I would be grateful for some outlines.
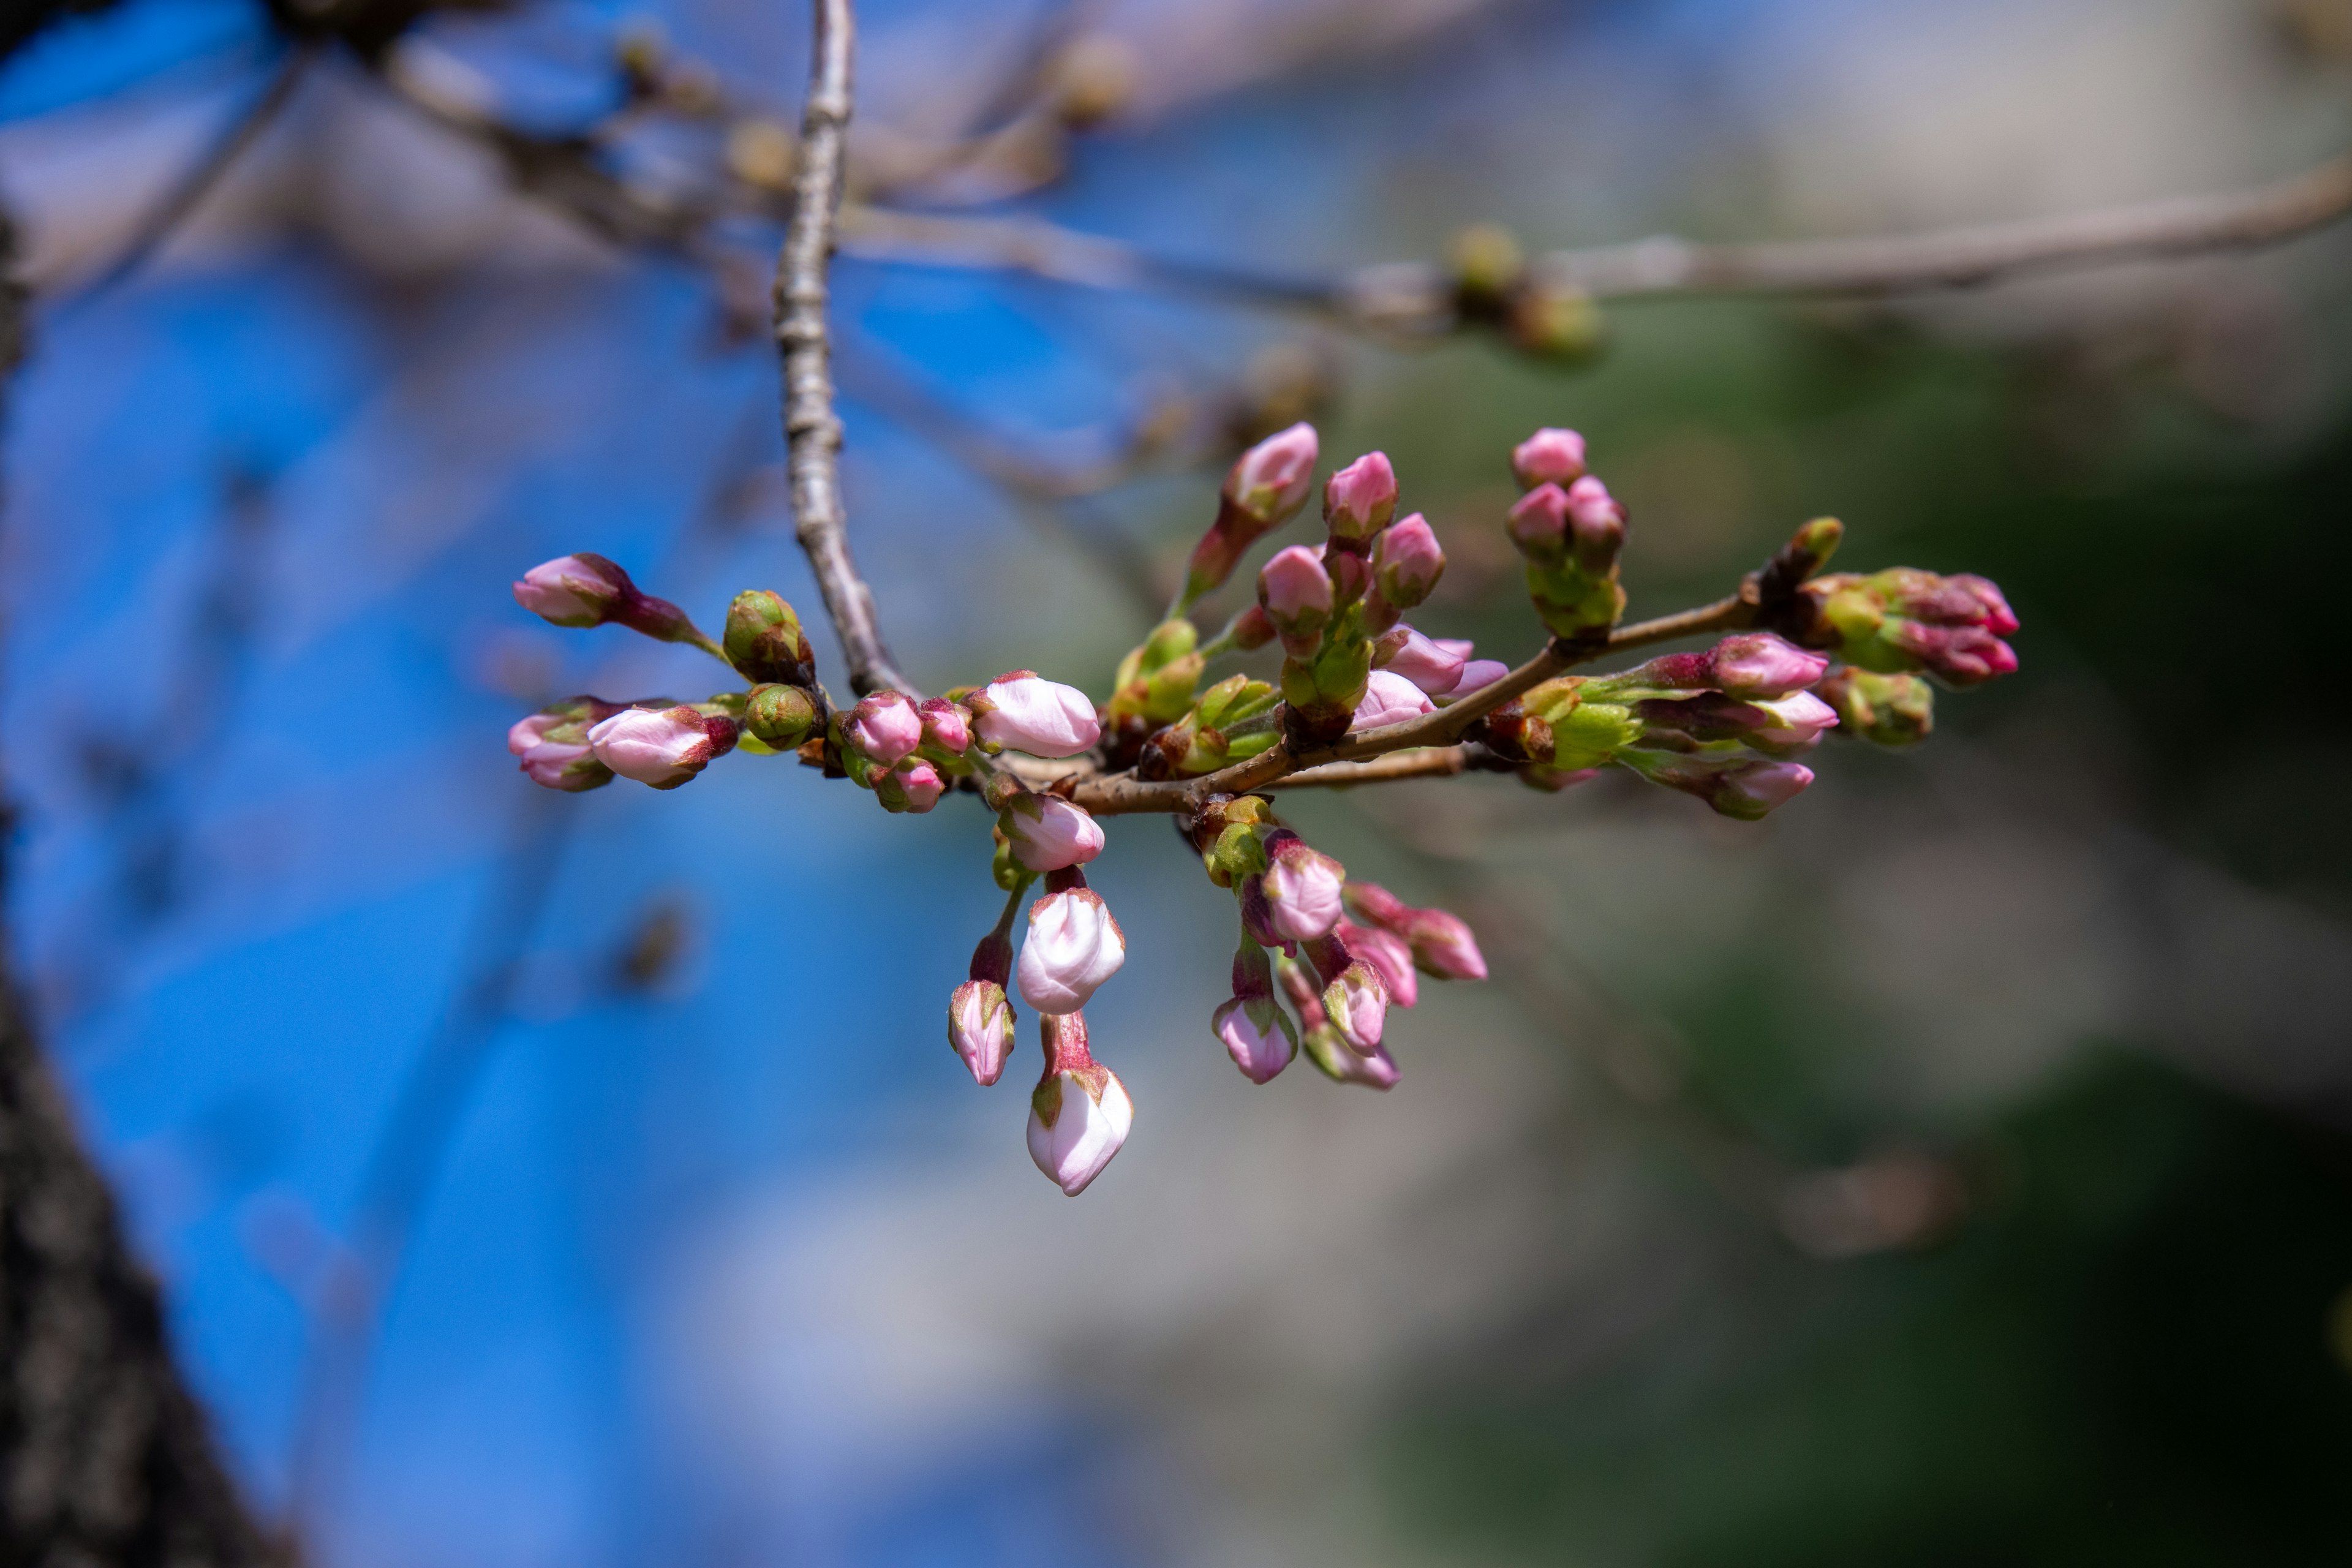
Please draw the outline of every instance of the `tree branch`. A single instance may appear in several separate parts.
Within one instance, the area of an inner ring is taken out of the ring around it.
[[[775,288],[775,336],[782,356],[785,430],[792,498],[799,542],[808,556],[849,667],[851,688],[862,695],[885,688],[916,690],[896,667],[881,637],[872,592],[859,575],[849,549],[837,463],[843,431],[834,406],[826,318],[827,281],[853,99],[854,14],[851,0],[814,0],[811,80],[793,188],[793,208],[779,257]]]

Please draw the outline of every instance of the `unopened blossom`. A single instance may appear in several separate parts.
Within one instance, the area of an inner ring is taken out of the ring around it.
[[[1360,731],[1403,721],[1434,710],[1434,705],[1419,686],[1392,669],[1375,669],[1369,674],[1365,696],[1357,708],[1349,728]]]
[[[1221,491],[1219,515],[1196,546],[1190,561],[1181,602],[1186,606],[1224,582],[1254,542],[1297,513],[1310,495],[1319,447],[1313,426],[1300,423],[1255,444],[1234,463]]]
[[[1015,1020],[1013,1007],[1001,983],[992,980],[970,980],[955,989],[949,1007],[949,1039],[951,1047],[981,1086],[996,1083],[1015,1042]]]
[[[861,700],[842,721],[843,742],[879,768],[887,770],[914,752],[923,740],[923,721],[913,702],[899,691],[884,689]]]
[[[752,683],[779,683],[804,687],[814,682],[814,655],[793,608],[779,595],[770,591],[750,590],[738,595],[730,605],[722,636],[722,647],[729,663]]]
[[[1381,533],[1372,556],[1374,576],[1383,601],[1398,610],[1411,609],[1425,600],[1441,578],[1445,565],[1445,555],[1425,517],[1416,512]]]
[[[908,757],[887,771],[878,771],[871,775],[871,784],[879,803],[894,813],[924,814],[931,810],[948,787],[946,780],[930,762]]]
[[[1841,731],[1888,747],[1915,744],[1930,734],[1933,725],[1933,689],[1922,678],[1908,674],[1884,675],[1843,666],[1831,672],[1818,686],[1817,691],[1838,713]]]
[[[973,741],[969,712],[961,705],[947,700],[933,698],[916,704],[922,726],[922,745],[947,757],[960,757],[970,749]]]
[[[593,627],[609,620],[635,587],[625,572],[609,559],[588,552],[562,556],[533,567],[511,586],[514,598],[521,606],[554,625],[568,627]]]
[[[754,684],[748,694],[744,727],[772,750],[785,751],[795,749],[814,731],[820,714],[811,695],[800,687],[781,683]]]
[[[1533,488],[1510,508],[1506,524],[1511,540],[1528,559],[1538,563],[1556,562],[1564,556],[1568,549],[1570,504],[1567,490],[1558,483],[1547,482]]]
[[[1871,574],[1835,574],[1802,584],[1789,628],[1804,646],[1833,651],[1849,665],[1890,675],[1923,668],[1956,687],[1973,686],[2016,669],[2016,654],[2002,638],[2018,628],[2016,618],[1997,585],[1972,574],[1947,576],[1916,569],[1896,568]]]
[[[1335,472],[1325,485],[1324,515],[1330,536],[1336,540],[1367,542],[1391,524],[1398,495],[1398,483],[1391,461],[1382,452],[1370,452]]]
[[[1034,1163],[1068,1195],[1076,1196],[1103,1171],[1125,1142],[1132,1125],[1133,1104],[1118,1076],[1091,1058],[1083,1015],[1075,1012],[1066,1016],[1047,1016],[1040,1020],[1047,1067],[1033,1096],[1027,1139]]]
[[[620,710],[592,696],[569,699],[524,718],[510,727],[508,737],[509,752],[518,759],[520,769],[543,787],[576,793],[611,783],[613,771],[595,757],[586,733],[596,721]]]
[[[1822,678],[1829,663],[1825,658],[1798,647],[1770,632],[1736,634],[1723,638],[1708,657],[1710,681],[1716,688],[1738,697],[1777,699],[1805,689]]]
[[[1091,749],[1101,737],[1101,723],[1092,701],[1075,688],[1039,678],[1034,671],[1017,670],[998,677],[969,701],[975,733],[988,748],[1013,750],[1045,758],[1071,757]]]
[[[1409,626],[1398,626],[1380,639],[1375,655],[1376,670],[1401,677],[1432,698],[1452,692],[1462,679],[1470,645],[1465,641],[1431,639]]]
[[[1328,934],[1341,914],[1345,871],[1339,861],[1310,847],[1294,833],[1277,829],[1266,841],[1267,868],[1258,883],[1265,900],[1266,927],[1282,942],[1305,942]]]
[[[1387,991],[1377,971],[1362,958],[1354,959],[1330,982],[1320,994],[1326,1016],[1349,1047],[1360,1054],[1369,1054],[1381,1045],[1389,1001]]]
[[[1597,476],[1587,474],[1569,486],[1565,496],[1571,550],[1580,566],[1591,572],[1603,572],[1613,563],[1623,541],[1627,513]]]
[[[1017,973],[1021,995],[1042,1015],[1076,1013],[1123,963],[1126,953],[1123,933],[1100,897],[1081,882],[1077,886],[1050,892],[1034,902],[1029,910],[1027,934],[1020,953]]]
[[[1815,778],[1811,769],[1796,763],[1748,757],[1719,758],[1706,754],[1692,756],[1629,750],[1620,760],[1652,781],[1698,797],[1720,814],[1738,820],[1756,821],[1802,792]]]
[[[1423,972],[1443,979],[1485,980],[1487,974],[1486,964],[1467,923],[1444,910],[1410,906],[1379,884],[1351,879],[1346,885],[1344,897],[1347,909],[1361,924],[1391,932],[1411,945],[1414,961]]]
[[[1512,470],[1524,491],[1547,483],[1566,486],[1585,474],[1587,444],[1580,433],[1570,429],[1545,427],[1514,448],[1511,458]]]
[[[1010,843],[1013,860],[1027,870],[1043,873],[1085,864],[1097,858],[1107,840],[1100,826],[1086,810],[1055,796],[1024,793],[1015,795],[1000,814],[999,825]]]
[[[1750,742],[1763,748],[1788,751],[1811,747],[1824,731],[1840,723],[1836,710],[1811,691],[1799,691],[1783,698],[1754,701],[1749,705],[1770,716],[1770,721],[1749,735]]]
[[[1447,701],[1459,700],[1510,674],[1510,666],[1500,661],[1486,659],[1465,660],[1460,679],[1444,695]]]
[[[1214,1009],[1211,1027],[1240,1070],[1254,1082],[1263,1084],[1279,1074],[1297,1054],[1297,1037],[1289,1019],[1275,996],[1272,967],[1264,946],[1245,936],[1233,963],[1233,996]]]
[[[1335,586],[1317,552],[1307,546],[1292,546],[1276,552],[1261,570],[1258,581],[1259,605],[1289,653],[1301,658],[1312,653],[1334,606]]]
[[[631,708],[612,714],[590,728],[587,738],[599,761],[617,773],[658,789],[675,788],[699,773],[709,761],[733,748],[738,735],[738,722],[725,716],[707,715],[690,706],[680,705],[656,710]]]
[[[1343,919],[1334,929],[1348,952],[1371,965],[1380,976],[1391,1005],[1409,1010],[1418,1004],[1418,978],[1412,949],[1403,939],[1381,927],[1362,925]]]
[[[1302,1036],[1301,1046],[1318,1069],[1336,1081],[1387,1091],[1400,1080],[1401,1071],[1383,1046],[1376,1046],[1367,1052],[1360,1052],[1348,1046],[1337,1027],[1328,1022],[1306,1030]]]

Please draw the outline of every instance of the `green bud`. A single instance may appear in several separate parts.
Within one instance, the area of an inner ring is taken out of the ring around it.
[[[1124,656],[1116,673],[1113,694],[1107,710],[1112,719],[1138,714],[1160,724],[1172,721],[1190,705],[1206,660],[1195,654],[1199,633],[1191,621],[1179,617],[1157,626],[1145,642]]]
[[[1812,520],[1801,526],[1792,537],[1788,547],[1791,553],[1805,558],[1802,574],[1808,575],[1822,569],[1831,559],[1842,542],[1844,525],[1835,517],[1823,517]]]
[[[1643,727],[1631,708],[1616,703],[1587,701],[1551,721],[1554,739],[1554,766],[1572,769],[1601,765],[1617,750],[1641,738]]]
[[[723,647],[729,662],[750,681],[811,685],[814,680],[814,653],[791,605],[771,591],[752,590],[739,594],[730,605],[726,620]]]
[[[764,683],[753,687],[748,697],[744,717],[748,732],[775,751],[795,750],[808,736],[817,722],[817,710],[809,694],[799,687],[782,683]]]
[[[1883,674],[1850,667],[1835,669],[1813,689],[1840,716],[1839,732],[1886,746],[1906,746],[1926,739],[1933,728],[1933,689],[1924,679],[1908,673]]]

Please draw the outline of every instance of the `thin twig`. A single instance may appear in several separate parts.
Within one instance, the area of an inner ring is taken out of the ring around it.
[[[1401,751],[1367,761],[1328,763],[1290,773],[1265,787],[1283,789],[1311,787],[1342,787],[1413,778],[1451,776],[1464,772],[1471,765],[1472,749],[1466,745]]]
[[[111,290],[141,268],[186,220],[231,168],[273,122],[290,100],[315,52],[315,44],[303,42],[289,46],[260,91],[227,124],[173,182],[162,199],[142,221],[118,258],[99,275],[73,293],[67,303],[78,306]]]
[[[779,256],[775,287],[775,337],[782,351],[788,467],[798,541],[808,556],[849,667],[850,684],[861,696],[885,688],[915,690],[895,665],[881,637],[872,593],[857,573],[849,547],[837,464],[843,432],[834,405],[826,317],[827,280],[853,99],[854,12],[851,0],[814,0],[810,87],[793,186],[793,210]]]

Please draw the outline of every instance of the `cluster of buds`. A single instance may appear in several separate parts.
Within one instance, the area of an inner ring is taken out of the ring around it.
[[[1318,439],[1303,423],[1260,440],[1234,463],[1171,612],[1118,666],[1106,704],[1024,668],[933,699],[887,689],[837,709],[818,682],[810,641],[789,604],[765,591],[738,595],[717,641],[599,555],[570,555],[535,569],[514,587],[519,601],[559,626],[617,624],[712,653],[744,684],[699,702],[567,698],[514,724],[509,748],[537,784],[578,792],[623,777],[675,788],[724,752],[789,753],[868,790],[891,813],[927,813],[960,784],[992,811],[993,874],[1007,900],[949,1001],[948,1041],[978,1084],[999,1082],[1016,1044],[1017,1003],[1036,1013],[1044,1069],[1031,1099],[1027,1144],[1038,1167],[1067,1194],[1084,1190],[1116,1156],[1133,1123],[1128,1089],[1091,1052],[1085,1008],[1126,962],[1125,933],[1085,873],[1107,843],[1077,775],[1126,773],[1133,782],[1204,777],[1287,743],[1290,754],[1355,734],[1362,755],[1458,741],[1454,760],[1558,791],[1612,767],[1694,795],[1732,818],[1759,818],[1812,782],[1803,758],[1833,729],[1887,746],[1916,742],[1932,728],[1932,678],[1963,687],[2013,668],[2014,616],[1990,582],[1910,570],[1821,576],[1843,530],[1830,518],[1810,522],[1706,622],[1739,627],[1704,650],[1669,653],[1616,673],[1559,674],[1497,701],[1507,667],[1404,622],[1438,584],[1446,558],[1423,517],[1396,517],[1400,486],[1388,458],[1370,452],[1325,482],[1322,543],[1276,549],[1257,574],[1255,602],[1205,641],[1190,611],[1234,575],[1251,547],[1301,511],[1315,482]],[[1399,1081],[1388,1028],[1391,1010],[1416,1006],[1423,980],[1483,980],[1486,963],[1464,921],[1360,881],[1277,818],[1265,795],[1213,793],[1213,780],[1180,797],[1181,821],[1212,882],[1234,895],[1239,931],[1229,994],[1210,1013],[1210,1031],[1253,1083],[1270,1082],[1302,1052],[1332,1079],[1385,1089]],[[1558,668],[1604,652],[1625,606],[1618,574],[1626,513],[1587,468],[1582,437],[1548,427],[1512,452],[1521,494],[1507,521]],[[1283,663],[1274,682],[1242,672],[1202,685],[1213,659],[1280,643]],[[1034,763],[1070,759],[1066,774]]]

